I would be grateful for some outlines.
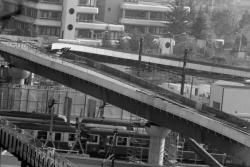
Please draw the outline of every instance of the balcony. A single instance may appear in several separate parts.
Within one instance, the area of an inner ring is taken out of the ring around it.
[[[18,4],[18,1],[16,0],[3,0],[3,2],[11,3],[14,4]]]
[[[169,6],[158,5],[146,4],[130,3],[124,3],[120,5],[121,9],[129,10],[144,11],[148,11],[163,12],[167,12],[171,10]]]
[[[62,0],[30,0],[33,1],[40,1],[42,3],[57,4],[62,4]]]
[[[96,0],[79,0],[78,6],[82,6],[95,7],[96,5]]]
[[[99,11],[97,7],[85,6],[78,6],[76,10],[76,12],[81,13],[85,13],[98,14]]]
[[[120,31],[120,32],[124,31],[124,26],[122,25],[117,25],[102,23],[87,23],[77,22],[76,24],[76,28],[79,29],[90,29],[97,30],[101,30],[105,31],[103,30],[116,31]]]
[[[141,19],[125,18],[121,18],[120,21],[121,24],[129,25],[133,25],[146,26],[152,26],[152,25],[156,27],[165,27],[166,25],[160,21],[158,20],[153,20]]]
[[[14,17],[15,19],[16,20],[22,22],[33,24],[35,25],[50,26],[60,27],[61,26],[61,22],[59,21],[49,20],[41,19],[37,19],[25,16],[21,16],[23,15]]]
[[[61,4],[49,3],[39,3],[41,2],[37,3],[36,2],[32,2],[28,1],[30,2],[25,1],[23,4],[24,6],[37,9],[44,10],[58,11],[62,11],[62,6]]]

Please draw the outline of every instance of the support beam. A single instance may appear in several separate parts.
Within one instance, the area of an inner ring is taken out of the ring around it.
[[[192,147],[194,151],[202,157],[202,158],[207,164],[212,166],[213,167],[223,167],[223,165],[222,165],[212,156],[198,143],[193,139],[191,138],[188,139],[188,144]]]

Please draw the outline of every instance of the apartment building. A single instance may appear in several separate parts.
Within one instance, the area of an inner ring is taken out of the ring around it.
[[[124,31],[124,25],[117,25],[109,24],[102,22],[96,20],[96,16],[99,11],[96,5],[96,0],[23,0],[22,9],[21,15],[14,17],[14,21],[13,25],[15,25],[16,29],[20,34],[30,36],[55,36],[60,38],[69,39],[97,39],[103,37],[103,32],[108,31],[110,32],[112,38],[117,38],[120,33]],[[12,11],[16,9],[18,5],[18,0],[3,0],[4,5],[6,10]]]
[[[100,12],[97,16],[98,19],[108,23],[121,24],[125,26],[125,31],[130,32],[136,29],[144,33],[150,33],[156,35],[160,35],[164,33],[166,29],[166,25],[163,23],[166,21],[166,17],[167,13],[170,9],[169,5],[170,1],[168,0],[97,0],[97,5],[100,10]]]
[[[119,22],[125,26],[125,30],[129,32],[133,30],[133,29],[137,29],[143,33],[148,33],[160,35],[164,33],[166,26],[164,23],[166,20],[166,15],[168,14],[166,13],[170,11],[170,7],[166,5],[163,5],[159,3],[149,2],[137,1],[133,1],[135,2],[127,2],[121,3],[120,7],[121,9],[121,14]]]

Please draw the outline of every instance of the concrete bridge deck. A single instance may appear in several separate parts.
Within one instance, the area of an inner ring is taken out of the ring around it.
[[[186,74],[214,79],[219,79],[239,81],[243,81],[247,78],[250,78],[250,69],[225,65],[210,63],[206,62],[202,62],[191,60],[187,60],[186,69]],[[131,66],[138,66],[138,62],[139,58],[137,54],[128,53],[105,49],[79,45],[75,44],[59,43],[53,43],[52,49],[60,49],[65,47],[69,47],[71,51],[75,52],[80,55],[93,59],[104,62],[123,65]],[[157,69],[177,71],[180,74],[183,66],[183,59],[179,58],[170,57],[164,56],[161,57],[157,56],[150,56],[142,55],[141,60],[143,65],[149,65]]]
[[[186,106],[176,101],[162,96],[155,92],[148,90],[129,82],[119,79],[119,76],[111,76],[90,67],[84,66],[84,61],[80,67],[78,62],[68,62],[57,57],[52,57],[28,46],[24,44],[10,41],[11,42],[2,42],[0,45],[1,55],[10,63],[19,68],[25,69],[61,83],[78,90],[117,106],[147,119],[163,127],[166,127],[202,142],[207,143],[229,153],[235,157],[235,162],[250,165],[249,155],[250,153],[250,135],[248,131],[241,127],[226,123],[222,120],[207,116],[201,113],[197,110]]]

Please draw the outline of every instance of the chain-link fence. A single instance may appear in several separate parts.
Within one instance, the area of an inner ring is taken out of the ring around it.
[[[54,114],[67,115],[67,110],[71,110],[70,111],[71,118],[80,117],[104,117],[114,119],[138,120],[140,118],[128,112],[116,107],[109,104],[105,106],[103,114],[100,113],[100,106],[102,105],[102,101],[94,98],[78,91],[68,88],[60,86],[56,87],[37,86],[17,85],[0,85],[0,110],[5,111],[20,111],[24,112],[47,113],[48,111],[48,106],[52,98],[55,100],[54,109]],[[66,107],[65,104],[67,98],[71,99],[70,108]]]

